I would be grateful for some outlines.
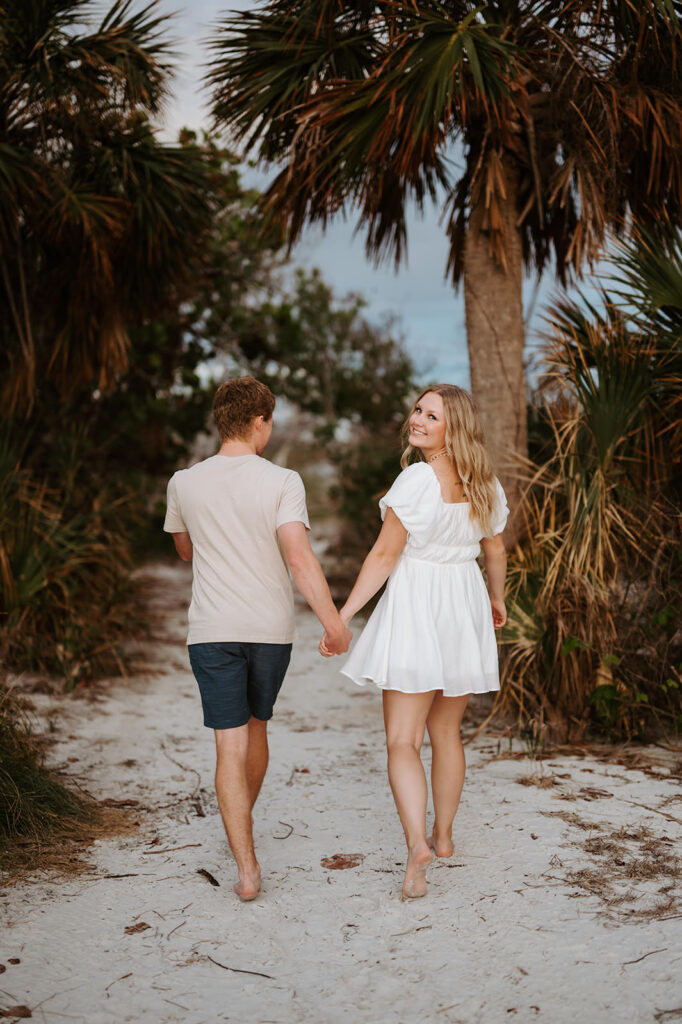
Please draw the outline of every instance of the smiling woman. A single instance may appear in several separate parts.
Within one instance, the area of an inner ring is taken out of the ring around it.
[[[403,430],[406,447],[401,460],[402,467],[406,469],[415,454],[430,463],[443,458],[443,462],[436,468],[445,502],[468,502],[471,518],[478,520],[486,531],[490,526],[490,518],[497,499],[493,470],[485,444],[476,408],[469,393],[463,389],[448,383],[430,386],[417,400]]]
[[[504,586],[506,555],[501,535],[509,512],[501,485],[494,478],[472,399],[458,387],[443,384],[430,386],[416,401],[404,427],[408,443],[403,458],[404,469],[379,504],[384,524],[340,615],[348,623],[388,579],[388,585],[342,671],[360,685],[374,684],[383,691],[389,778],[409,849],[402,898],[426,895],[426,870],[433,856],[452,856],[452,828],[464,780],[465,764],[459,729],[469,695],[500,689],[495,630],[505,624]],[[426,838],[426,781],[419,753],[427,727],[433,748],[432,780],[435,820],[431,841]],[[488,581],[488,589],[475,559],[483,548]],[[324,637],[319,648],[325,657],[331,650]]]

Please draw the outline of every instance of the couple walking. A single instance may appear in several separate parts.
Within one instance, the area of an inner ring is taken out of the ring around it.
[[[220,452],[189,469],[176,472],[169,483],[165,531],[172,533],[179,556],[194,565],[188,641],[190,662],[200,690],[205,725],[216,732],[216,792],[222,818],[239,873],[234,890],[243,902],[257,897],[262,879],[253,844],[252,814],[268,765],[267,725],[289,663],[294,632],[293,581],[325,629],[318,650],[326,657],[347,652],[352,636],[348,623],[388,580],[388,585],[342,670],[358,684],[373,683],[382,689],[390,784],[408,845],[402,898],[426,895],[426,870],[434,857],[452,856],[452,828],[464,780],[465,759],[459,730],[469,694],[499,689],[495,630],[507,620],[503,598],[506,556],[501,535],[508,513],[503,490],[493,474],[473,402],[466,391],[451,385],[430,386],[416,401],[407,419],[403,470],[380,503],[383,525],[344,607],[336,611],[323,572],[308,542],[309,524],[301,476],[261,458],[271,436],[275,399],[270,389],[250,376],[225,381],[215,394],[214,413],[221,440]],[[419,752],[427,728],[432,746],[432,785],[435,819],[431,837],[426,834],[427,783]],[[488,589],[475,558],[483,548]]]

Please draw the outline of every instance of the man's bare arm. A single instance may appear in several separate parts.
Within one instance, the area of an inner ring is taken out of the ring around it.
[[[329,638],[330,649],[339,654],[347,651],[352,637],[351,631],[344,625],[334,604],[320,564],[310,546],[305,526],[302,522],[290,522],[279,527],[278,534],[284,547],[288,563],[296,586],[312,610],[319,619]]]
[[[174,533],[172,534],[177,553],[182,560],[187,562],[191,562],[193,557],[193,547],[189,532]]]

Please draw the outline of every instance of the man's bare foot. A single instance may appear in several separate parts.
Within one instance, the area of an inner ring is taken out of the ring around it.
[[[258,896],[261,886],[261,880],[260,869],[255,872],[245,872],[240,877],[238,882],[232,888],[242,902],[252,901]]]
[[[454,846],[451,838],[438,839],[432,834],[427,841],[429,846],[438,858],[448,858],[452,856],[454,852]]]
[[[426,873],[427,869],[434,859],[433,852],[425,841],[418,844],[409,851],[402,891],[402,899],[420,898],[427,894],[427,884]]]

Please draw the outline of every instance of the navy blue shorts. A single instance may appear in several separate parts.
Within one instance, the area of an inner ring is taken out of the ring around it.
[[[200,690],[205,726],[214,729],[236,728],[247,724],[251,716],[264,722],[272,718],[274,705],[289,665],[292,644],[223,642],[188,644],[190,663]]]

